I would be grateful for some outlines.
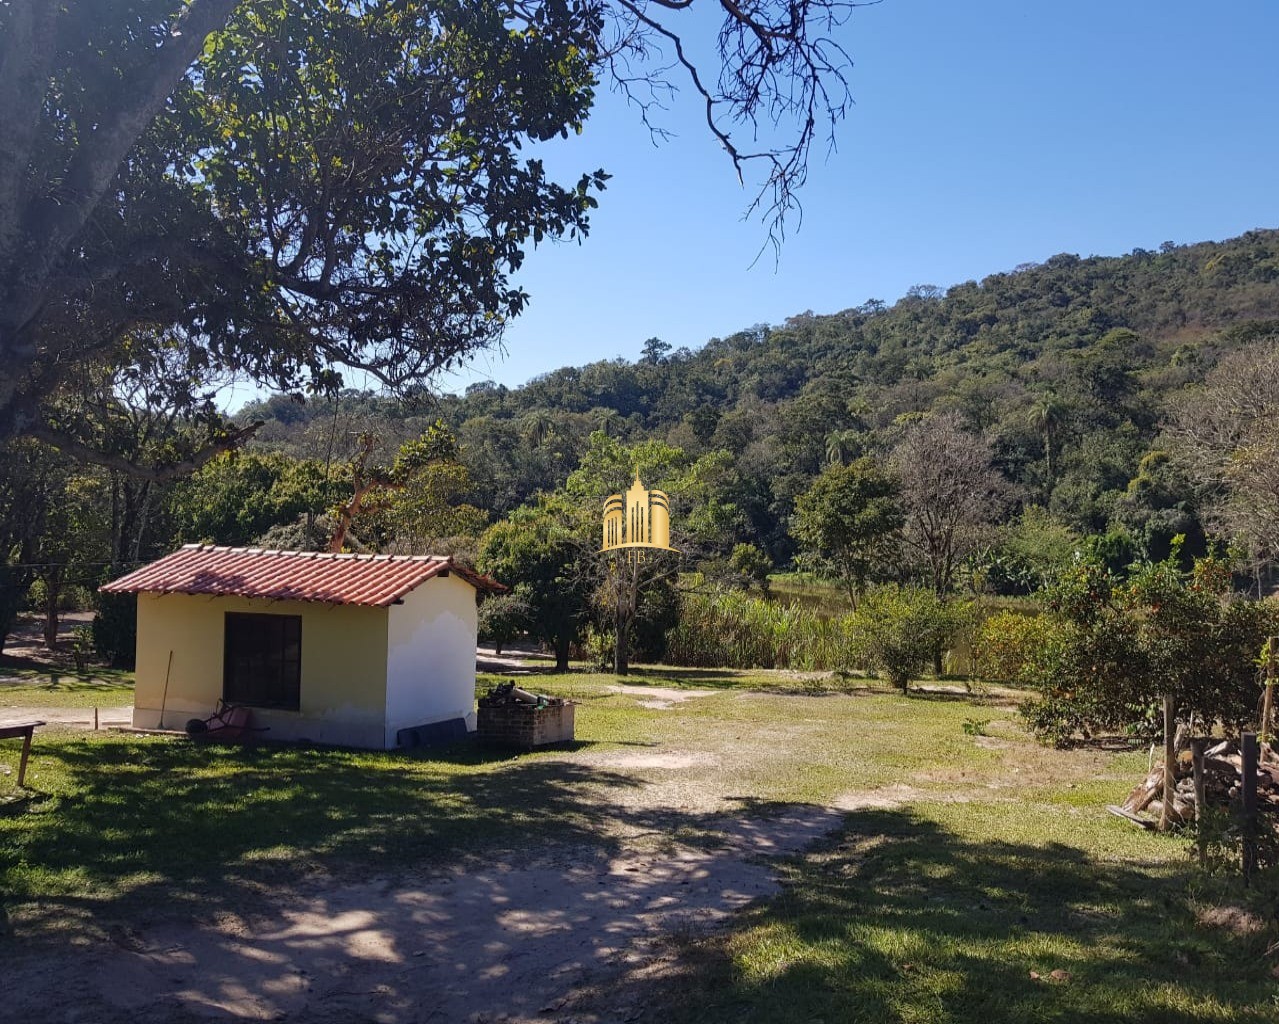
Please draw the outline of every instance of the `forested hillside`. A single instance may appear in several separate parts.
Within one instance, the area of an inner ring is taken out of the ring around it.
[[[1156,555],[1174,532],[1197,532],[1191,492],[1173,493],[1142,478],[1142,462],[1155,444],[1168,395],[1205,376],[1225,352],[1279,335],[1279,231],[1256,231],[1227,242],[1163,247],[1118,258],[1058,256],[944,290],[920,285],[892,306],[874,300],[833,315],[799,314],[778,327],[760,325],[688,351],[651,338],[638,362],[617,359],[555,370],[517,389],[485,384],[472,386],[464,396],[404,402],[352,394],[303,406],[281,397],[247,408],[243,417],[267,420],[253,447],[314,457],[327,451],[332,437],[358,422],[406,439],[439,417],[455,432],[470,480],[464,499],[495,517],[563,484],[588,447],[591,431],[602,430],[626,442],[661,439],[694,459],[719,450],[731,457],[731,502],[741,511],[738,539],[757,543],[781,564],[795,552],[787,530],[795,500],[825,465],[876,452],[888,442],[894,424],[926,412],[951,411],[991,441],[997,465],[1014,489],[1008,512],[1037,503],[1080,534],[1125,530]]]
[[[525,580],[544,574],[539,608],[557,586],[561,620],[533,632],[562,639],[608,617],[590,603],[603,584],[589,560],[602,496],[624,485],[638,463],[648,484],[670,490],[684,569],[735,587],[761,583],[769,569],[799,566],[820,572],[846,587],[850,601],[878,580],[926,584],[940,597],[961,589],[1024,594],[1075,552],[1086,550],[1114,568],[1167,555],[1179,535],[1187,559],[1217,540],[1233,542],[1259,588],[1279,543],[1279,437],[1272,397],[1279,391],[1279,232],[1265,229],[1223,243],[1172,245],[1117,258],[1062,256],[949,288],[917,286],[892,306],[874,300],[833,315],[799,314],[780,326],[759,325],[689,351],[649,338],[640,356],[554,370],[517,389],[481,383],[462,396],[277,396],[242,410],[242,424],[264,421],[248,444],[192,472],[134,476],[124,466],[131,458],[180,468],[194,433],[184,414],[144,388],[106,390],[77,413],[121,458],[104,469],[27,439],[0,448],[0,622],[25,603],[54,615],[67,594],[186,541],[360,551],[454,550]],[[668,589],[646,599],[657,636],[678,602]],[[526,593],[507,608],[519,629],[531,629]]]

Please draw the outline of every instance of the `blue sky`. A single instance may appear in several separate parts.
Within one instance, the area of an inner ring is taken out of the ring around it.
[[[512,387],[551,369],[619,355],[634,359],[649,336],[692,348],[756,323],[779,323],[796,312],[837,312],[873,297],[892,302],[918,282],[946,286],[1063,252],[1116,256],[1139,247],[1231,237],[1251,228],[1279,225],[1279,4],[1258,0],[1213,4],[1143,0],[1080,0],[1070,5],[1003,1],[885,0],[857,11],[840,38],[856,63],[850,78],[855,104],[840,131],[837,153],[816,152],[803,198],[804,215],[775,264],[770,255],[750,266],[766,237],[761,223],[741,220],[752,193],[739,188],[729,162],[697,121],[698,109],[687,89],[661,122],[678,136],[657,147],[617,95],[603,94],[583,136],[547,147],[539,154],[564,181],[600,166],[613,174],[585,243],[545,245],[531,254],[517,279],[533,298],[529,309],[506,333],[505,352],[478,356],[469,372],[438,381],[443,390],[460,390],[473,380],[492,379]]]

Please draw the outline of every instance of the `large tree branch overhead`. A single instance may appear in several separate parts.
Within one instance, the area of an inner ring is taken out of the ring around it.
[[[197,383],[231,372],[283,390],[335,387],[344,367],[359,368],[392,386],[419,382],[494,341],[528,298],[512,281],[530,244],[584,236],[607,175],[599,170],[559,183],[523,151],[527,143],[582,131],[602,77],[662,89],[668,71],[684,75],[705,103],[707,125],[740,172],[757,163],[766,169],[754,204],[779,242],[815,137],[838,122],[847,104],[846,56],[832,35],[856,4],[838,0],[716,0],[719,34],[690,46],[692,0],[359,0],[338,4],[275,3],[262,0],[12,0],[0,6],[0,372],[0,439],[51,432],[44,410],[85,366],[109,375],[138,359],[138,337],[179,339],[197,373],[174,379],[176,408],[205,402]]]
[[[62,167],[46,167],[46,175],[29,175],[29,161],[22,165],[0,163],[0,197],[20,196],[7,210],[0,205],[0,266],[3,270],[3,298],[0,302],[0,358],[24,355],[23,329],[40,308],[47,280],[102,201],[121,164],[186,73],[210,33],[224,24],[238,0],[188,0],[150,28],[158,38],[148,58],[120,71],[114,105],[101,111],[97,122],[76,124],[76,141]],[[52,5],[38,5],[46,9],[29,16],[39,22],[26,41],[35,50],[21,55],[6,52],[6,61],[26,64],[27,74],[14,73],[21,82],[13,119],[30,124],[29,103],[46,96],[51,50],[58,39],[50,27]],[[12,16],[21,26],[28,3],[20,0]],[[0,72],[0,86],[9,87],[7,72]],[[27,177],[26,189],[17,182]],[[0,107],[9,107],[7,95]]]

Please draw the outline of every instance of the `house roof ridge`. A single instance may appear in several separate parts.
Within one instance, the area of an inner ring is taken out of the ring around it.
[[[431,579],[451,571],[478,590],[500,592],[508,588],[449,555],[404,555],[290,551],[261,548],[195,544],[184,547],[101,587],[107,593],[179,593],[382,606],[389,605]]]
[[[195,542],[184,544],[178,550],[303,558],[315,559],[380,561],[455,562],[455,556],[451,554],[406,554],[371,552],[338,552],[314,551],[246,546],[219,545]]]

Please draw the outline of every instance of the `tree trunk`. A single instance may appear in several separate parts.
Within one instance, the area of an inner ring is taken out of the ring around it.
[[[614,673],[619,676],[626,676],[629,670],[628,657],[628,643],[630,626],[637,613],[638,605],[640,555],[638,551],[623,553],[624,562],[618,567],[618,573],[615,608],[615,630]]]
[[[57,642],[59,623],[58,605],[62,590],[63,572],[56,570],[44,577],[45,589],[44,611],[45,617],[43,636],[45,649],[54,650]]]
[[[555,642],[555,654],[556,658],[555,673],[567,673],[569,670],[569,652],[571,639],[568,634],[563,634],[556,637]]]
[[[628,656],[628,647],[629,617],[624,618],[620,613],[616,622],[615,639],[614,662],[614,673],[618,676],[627,676],[629,671]]]

